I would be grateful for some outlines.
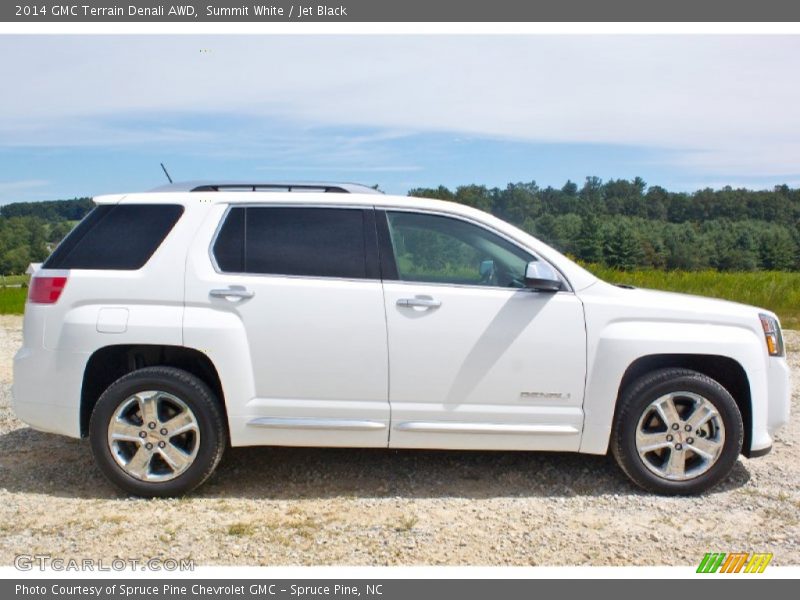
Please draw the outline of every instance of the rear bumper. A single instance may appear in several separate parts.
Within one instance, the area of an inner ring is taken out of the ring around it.
[[[89,354],[51,351],[40,348],[23,347],[16,354],[14,360],[14,375],[12,387],[12,406],[17,417],[35,429],[42,431],[80,438],[80,411],[82,379]]]

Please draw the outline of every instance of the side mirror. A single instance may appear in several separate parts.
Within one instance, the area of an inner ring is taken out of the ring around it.
[[[562,282],[559,276],[553,268],[547,263],[540,261],[532,261],[527,263],[525,275],[525,286],[536,291],[555,292],[562,290]]]

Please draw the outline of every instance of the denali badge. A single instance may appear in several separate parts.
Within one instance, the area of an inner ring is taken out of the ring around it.
[[[572,397],[570,393],[546,392],[524,391],[520,393],[520,399],[535,399],[558,400],[568,400]]]

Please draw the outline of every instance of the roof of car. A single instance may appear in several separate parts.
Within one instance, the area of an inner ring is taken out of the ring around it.
[[[137,203],[177,203],[187,206],[202,204],[262,203],[354,205],[375,205],[388,206],[429,204],[442,202],[437,200],[415,199],[405,196],[387,195],[373,187],[357,183],[312,181],[274,181],[261,183],[237,181],[189,181],[171,183],[146,192],[100,195],[93,198],[96,204]],[[452,206],[453,202],[443,204]]]
[[[293,192],[281,191],[258,191],[254,192],[230,191],[193,192],[177,191],[155,191],[151,192],[95,196],[93,200],[97,204],[179,204],[188,208],[201,205],[261,204],[284,205],[347,206],[354,207],[358,206],[388,208],[414,208],[447,213],[470,215],[475,209],[458,203],[434,199],[385,194],[363,193],[334,193],[314,191]]]
[[[252,182],[236,181],[190,181],[172,183],[155,188],[150,191],[155,193],[172,192],[221,192],[226,191],[249,192],[293,192],[349,193],[378,194],[383,193],[375,188],[362,184],[347,182],[298,181]]]

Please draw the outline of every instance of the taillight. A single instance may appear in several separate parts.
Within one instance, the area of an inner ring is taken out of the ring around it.
[[[67,277],[60,276],[58,277],[38,276],[31,279],[28,296],[28,301],[33,303],[50,304],[57,302],[67,282]]]

